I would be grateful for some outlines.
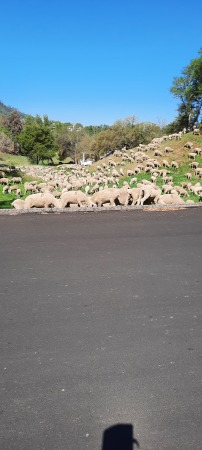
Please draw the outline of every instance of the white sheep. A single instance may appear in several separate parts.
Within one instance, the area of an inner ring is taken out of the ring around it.
[[[161,194],[161,189],[155,186],[144,186],[141,188],[140,197],[137,204],[143,205],[145,201],[149,199],[151,203],[158,203],[159,198]]]
[[[3,178],[0,178],[0,184],[4,185],[8,185],[9,183],[9,179],[5,177],[1,177]]]
[[[127,170],[127,176],[133,176],[134,175],[134,171],[130,170]]]
[[[200,135],[200,129],[196,128],[194,128],[193,133],[193,135]]]
[[[184,203],[184,202],[178,194],[174,194],[174,193],[172,194],[166,194],[160,195],[158,200],[158,204],[169,204],[167,205],[174,204],[180,204]]]
[[[5,185],[3,188],[2,192],[3,194],[7,194],[8,193],[8,189],[9,189],[8,185]]]
[[[129,202],[130,196],[129,190],[128,189],[123,187],[124,188],[119,189],[118,201],[120,205],[127,206]]]
[[[191,179],[192,178],[192,174],[188,172],[186,174],[185,172],[185,176],[187,179]]]
[[[91,206],[89,207],[95,206],[95,202],[88,196],[84,193],[82,191],[78,190],[79,191],[70,191],[62,193],[61,197],[60,198],[60,204],[62,208],[64,208],[69,206],[72,204],[80,206],[78,207],[87,206]],[[99,191],[98,193],[95,194],[99,194]]]
[[[110,203],[111,207],[115,205],[115,201],[118,199],[119,193],[119,189],[109,188],[107,189],[105,189],[94,194],[93,193],[92,199],[93,203],[94,203],[98,206],[102,206],[107,203]]]
[[[169,184],[164,185],[162,187],[162,191],[166,194],[172,193],[170,192],[173,190],[173,186]]]
[[[196,153],[198,155],[202,154],[201,153],[201,149],[197,147],[197,148],[194,149],[194,153]]]
[[[19,188],[19,186],[17,185],[12,185],[14,186],[10,186],[8,190],[8,193],[11,194],[13,192],[18,190]]]
[[[137,183],[137,179],[138,178],[134,177],[132,179],[131,177],[130,184],[131,185]]]
[[[22,182],[22,178],[20,177],[15,177],[11,178],[10,182],[15,183],[21,184]]]
[[[192,153],[188,153],[188,158],[190,159],[194,159],[194,161],[197,155],[195,152],[190,152]]]
[[[164,149],[165,153],[169,153],[173,152],[173,149],[170,147],[165,147]]]
[[[16,209],[18,210],[23,209],[25,209],[25,201],[23,200],[17,199],[13,201],[11,205]]]
[[[189,141],[186,143],[185,143],[184,147],[189,149],[193,149],[192,148],[194,144],[193,142]]]
[[[26,197],[24,203],[24,209],[30,208],[34,207],[39,208],[57,207],[60,206],[59,200],[56,199],[52,194],[48,193],[39,193],[35,194],[32,194]]]
[[[175,161],[171,161],[171,167],[175,169],[178,169],[179,168],[179,164]]]
[[[193,161],[195,162],[191,162],[189,165],[189,167],[194,168],[194,169],[198,168],[199,164],[199,162]]]
[[[162,166],[168,168],[170,168],[170,166],[167,160],[164,159],[162,162]]]
[[[142,188],[132,188],[128,190],[128,192],[130,195],[132,199],[132,205],[136,205],[137,204],[140,197],[141,189]]]

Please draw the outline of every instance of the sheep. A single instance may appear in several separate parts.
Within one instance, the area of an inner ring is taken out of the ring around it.
[[[188,196],[189,195],[186,190],[182,187],[181,188],[179,185],[178,190],[176,186],[175,188],[177,191],[179,195],[184,196]]]
[[[193,149],[192,148],[194,144],[193,142],[189,141],[186,143],[185,143],[184,147],[189,149]]]
[[[195,175],[201,177],[202,177],[202,168],[197,168],[195,171]]]
[[[178,194],[174,194],[175,193],[171,194],[166,194],[160,195],[158,200],[158,204],[180,204],[184,203],[184,202]]]
[[[169,153],[173,152],[173,149],[170,147],[165,147],[164,149],[165,153]]]
[[[25,209],[25,200],[17,199],[13,201],[11,205],[16,209],[18,210],[23,209]]]
[[[126,189],[126,187],[129,188],[129,185],[127,181],[124,181],[123,183],[123,187],[124,185]]]
[[[200,129],[196,128],[194,128],[193,133],[193,135],[200,135]]]
[[[163,160],[162,162],[162,166],[168,168],[170,168],[170,166],[167,160]]]
[[[113,169],[112,172],[112,176],[115,177],[119,177],[119,174],[117,170],[115,169]]]
[[[24,184],[24,188],[25,192],[29,191],[37,193],[38,191],[38,190],[36,185],[33,185],[29,182],[27,182]],[[46,184],[45,185],[46,187]]]
[[[180,185],[181,183],[181,187],[185,188],[189,188],[191,185],[191,183],[187,182],[181,182]]]
[[[159,172],[159,176],[160,174],[163,178],[164,177],[171,172],[167,171],[168,170],[160,170]]]
[[[38,208],[46,208],[56,206],[60,206],[59,200],[55,199],[55,198],[52,194],[48,193],[38,193],[36,194],[32,194],[26,197],[24,203],[24,209],[35,207]]]
[[[79,190],[77,191],[73,191],[63,192],[60,198],[60,204],[62,208],[70,206],[72,204],[78,205],[79,207],[86,206],[91,206],[89,207],[95,206],[95,202],[90,199],[92,198],[88,196],[81,191]],[[94,195],[100,194],[99,193],[99,192],[95,194]]]
[[[164,183],[168,184],[166,183],[171,184],[173,181],[173,177],[171,176],[167,177],[169,176],[166,176],[164,177],[163,178]]]
[[[170,194],[173,189],[173,186],[169,184],[167,185],[168,184],[162,186],[162,191],[166,194]]]
[[[8,185],[5,185],[3,188],[2,192],[3,194],[7,194],[8,193],[8,189],[9,189]]]
[[[20,177],[14,177],[12,178],[11,178],[10,182],[14,183],[18,183],[21,184],[22,182],[22,178]]]
[[[118,189],[110,188],[107,189],[105,189],[94,194],[93,193],[92,199],[93,203],[94,203],[98,206],[102,206],[106,203],[110,203],[111,207],[115,205],[115,200],[117,200],[120,193]]]
[[[163,156],[161,151],[157,150],[155,150],[154,155],[154,156],[158,156],[159,157]]]
[[[19,187],[16,191],[16,194],[19,198],[21,195],[21,189]]]
[[[138,201],[137,204],[143,205],[145,201],[149,199],[151,203],[158,203],[159,198],[161,193],[161,191],[158,187],[154,186],[142,186],[144,187],[140,188],[140,196]]]
[[[6,177],[5,176],[5,172],[0,170],[0,178]]]
[[[135,167],[134,170],[134,174],[140,174],[141,173],[141,169],[139,167]]]
[[[153,175],[151,177],[151,181],[152,183],[156,183],[157,179],[157,177]]]
[[[175,161],[171,161],[171,167],[175,169],[178,169],[179,168],[179,164]]]
[[[157,168],[158,169],[161,165],[159,161],[155,160],[154,161],[154,168]]]
[[[192,152],[188,154],[188,158],[190,159],[194,159],[195,161],[195,157],[198,155],[194,152]]]
[[[8,185],[9,183],[9,179],[4,177],[2,178],[0,178],[0,184],[1,184],[4,185],[2,184]]]
[[[192,174],[190,173],[185,173],[185,177],[188,179],[191,179],[192,178]]]
[[[130,170],[127,170],[127,176],[133,176],[134,175],[134,171]]]
[[[196,153],[198,155],[202,154],[201,153],[201,149],[197,147],[197,148],[194,149],[194,153]]]
[[[197,167],[198,169],[199,163],[200,162],[195,162],[195,161],[191,163],[190,162],[189,167],[196,169]]]
[[[142,188],[132,188],[128,190],[128,192],[130,195],[132,199],[132,205],[136,205],[137,204],[140,197],[141,189]]]
[[[201,187],[199,183],[199,186],[197,182],[197,184],[193,186],[190,186],[189,191],[195,194],[195,195],[199,195],[200,194],[202,190],[202,185]]]
[[[169,140],[174,140],[172,139],[180,140],[182,137],[182,132],[178,132],[180,133],[174,133],[169,135]]]
[[[119,190],[118,201],[120,205],[127,206],[129,202],[130,196],[129,190],[124,188],[120,189]]]
[[[117,164],[112,160],[109,160],[109,165],[112,167],[116,167]]]
[[[138,178],[134,177],[132,178],[131,178],[130,182],[130,186],[131,186],[136,183],[137,183],[137,179]]]
[[[18,188],[19,190],[19,186],[17,185],[12,185],[14,186],[10,186],[8,190],[9,195],[10,194],[15,191],[17,191]]]

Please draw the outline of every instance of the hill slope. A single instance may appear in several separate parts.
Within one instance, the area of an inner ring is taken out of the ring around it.
[[[9,106],[5,105],[1,100],[0,102],[0,115],[6,116],[8,115],[15,110],[17,110],[16,108]],[[27,115],[23,113],[21,113],[23,112],[18,111],[21,117],[25,117]]]

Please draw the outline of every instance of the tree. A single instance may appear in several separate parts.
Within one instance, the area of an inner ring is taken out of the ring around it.
[[[0,152],[5,153],[14,153],[14,144],[12,140],[5,134],[4,133],[0,133]]]
[[[199,57],[191,60],[190,64],[185,67],[182,72],[182,76],[174,78],[172,86],[170,90],[173,95],[180,100],[180,105],[179,103],[178,110],[179,114],[177,120],[177,125],[183,127],[193,129],[194,124],[198,122],[201,113],[202,103],[202,48],[198,51]]]
[[[10,132],[10,136],[14,144],[14,152],[19,154],[20,148],[18,140],[18,136],[21,132],[23,128],[23,125],[21,117],[18,111],[16,110],[14,110],[8,115],[4,117],[4,125],[8,130]]]
[[[112,153],[117,149],[119,150],[125,147],[128,149],[133,148],[139,145],[140,143],[145,144],[151,142],[152,138],[162,135],[162,130],[158,125],[150,123],[135,123],[136,118],[132,117],[117,121],[112,126],[101,132],[97,134],[94,138],[93,149],[95,154],[95,158],[98,159],[102,156]]]
[[[90,153],[91,149],[91,143],[92,139],[86,132],[82,125],[78,123],[79,124],[70,124],[68,127],[66,123],[56,129],[56,140],[58,147],[58,154],[60,160],[64,160],[68,156],[72,158],[75,163],[78,163],[81,158],[82,153]]]
[[[39,164],[40,161],[49,160],[47,161],[52,162],[52,159],[55,155],[57,150],[57,146],[55,142],[54,135],[52,129],[52,125],[47,116],[45,115],[43,119],[39,116],[33,117],[32,116],[28,116],[25,121],[25,125],[23,131],[19,134],[18,139],[20,144],[22,148],[21,152],[25,155],[34,163]]]

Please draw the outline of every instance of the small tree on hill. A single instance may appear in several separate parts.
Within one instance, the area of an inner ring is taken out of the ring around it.
[[[57,151],[57,147],[55,142],[51,124],[51,123],[46,115],[43,119],[39,116],[33,117],[32,116],[28,116],[25,121],[25,125],[23,131],[19,134],[18,139],[21,146],[21,150],[22,154],[27,156],[33,163],[37,164],[41,161],[47,160],[51,162]]]

